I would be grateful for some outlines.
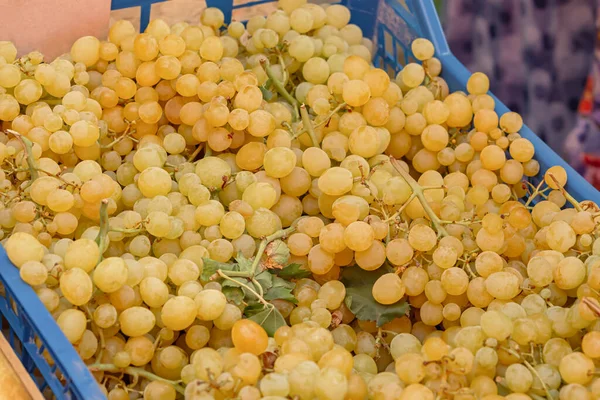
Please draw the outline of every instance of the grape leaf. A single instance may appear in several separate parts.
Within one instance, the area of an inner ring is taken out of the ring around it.
[[[221,281],[221,284],[223,288],[229,287],[238,288],[243,292],[245,298],[256,299],[256,295],[253,294],[247,287],[253,288],[253,289],[259,291],[255,284],[252,283],[249,279],[240,277],[232,277],[229,279]]]
[[[273,277],[269,272],[265,271],[263,271],[255,276],[256,281],[262,286],[264,291],[266,291],[270,289],[273,285]]]
[[[241,252],[239,252],[235,259],[238,265],[239,271],[245,272],[251,270],[253,261],[243,256]]]
[[[243,304],[242,303],[245,295],[242,289],[238,287],[234,287],[230,286],[228,287],[224,287],[222,288],[222,292],[226,297],[228,301],[232,302],[237,305]]]
[[[244,315],[249,318],[255,315],[264,310],[265,306],[261,303],[256,301],[252,301],[248,303],[248,304],[244,309]]]
[[[261,90],[263,97],[266,101],[268,101],[272,98],[274,94],[268,89],[270,88],[272,82],[269,78],[263,85],[259,86],[260,91]]]
[[[384,268],[380,268],[374,271],[366,271],[356,266],[344,268],[341,279],[346,288],[346,293],[345,304],[355,315],[359,320],[365,320],[376,321],[377,326],[383,325],[391,321],[395,318],[401,317],[407,314],[409,307],[408,303],[403,300],[391,305],[383,305],[375,301],[372,294],[372,287],[376,280],[386,272]]]
[[[291,302],[297,305],[297,301],[291,292],[292,291],[288,288],[280,286],[276,286],[278,287],[273,287],[266,292],[264,296],[264,300],[273,300],[277,299],[286,300]]]
[[[267,245],[265,252],[266,258],[263,263],[264,266],[269,269],[282,269],[283,267],[288,261],[290,254],[289,248],[287,246],[282,240],[277,239]]]
[[[203,263],[204,263],[201,276],[201,281],[209,281],[214,274],[216,274],[217,270],[221,269],[222,270],[230,270],[228,271],[236,270],[237,264],[222,263],[208,258],[203,258]]]
[[[248,318],[248,319],[252,320],[262,326],[265,330],[269,336],[273,337],[277,329],[282,326],[287,326],[285,320],[279,311],[273,306],[269,307],[264,307],[264,309]]]
[[[230,281],[229,279],[221,281],[221,286],[224,287],[241,287],[240,283],[243,284],[247,284],[247,279],[239,277],[232,277]]]
[[[301,264],[292,263],[280,270],[271,270],[271,272],[284,279],[296,279],[305,278],[310,276],[313,274],[308,270],[304,269]]]
[[[296,284],[295,283],[281,278],[277,276],[273,276],[273,287],[284,287],[290,289],[294,289]]]

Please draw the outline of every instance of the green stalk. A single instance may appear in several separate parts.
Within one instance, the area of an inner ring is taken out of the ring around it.
[[[39,177],[38,170],[38,166],[33,155],[32,148],[33,143],[27,138],[15,131],[8,128],[6,131],[16,137],[23,145],[26,155],[27,162],[32,182]]]
[[[549,173],[550,178],[555,182],[559,189],[569,202],[573,205],[576,210],[580,212],[584,210],[583,209],[577,200],[567,192],[557,179],[552,173]]]
[[[344,101],[343,103],[341,103],[335,108],[326,116],[324,120],[315,125],[315,128],[317,128],[321,126],[326,124],[333,116],[335,114],[347,105]]]
[[[428,216],[438,234],[442,236],[450,236],[446,230],[443,226],[442,222],[429,205],[426,198],[424,196],[424,192],[423,187],[420,186],[408,172],[404,170],[396,158],[390,157],[390,161],[393,167],[394,167],[410,186],[413,192],[419,200],[424,210]]]
[[[299,120],[298,107],[298,102],[285,88],[282,82],[278,80],[270,66],[269,61],[263,58],[260,62],[264,69],[268,77],[279,94],[285,99],[293,106],[294,114],[294,120]]]
[[[200,152],[204,147],[205,146],[201,143],[202,144],[198,144],[197,147],[193,153],[189,156],[187,161],[192,163],[195,158]]]
[[[310,137],[313,145],[315,147],[319,147],[319,143],[316,136],[313,128],[312,121],[310,120],[308,112],[305,105],[303,103],[300,107],[300,111],[302,118],[303,128],[306,130]]]
[[[260,263],[260,261],[265,251],[268,244],[273,241],[279,239],[283,238],[292,233],[296,230],[297,220],[291,226],[285,229],[282,229],[266,237],[262,240],[260,244],[252,265],[251,270],[246,272],[236,271],[228,271],[218,270],[219,275],[223,274],[229,277],[236,277],[253,278]]]
[[[102,371],[116,373],[125,373],[134,377],[141,376],[148,379],[152,381],[160,381],[172,385],[177,392],[181,394],[185,394],[185,390],[177,381],[173,381],[165,379],[146,370],[142,368],[131,367],[121,368],[116,367],[114,364],[92,364],[88,366],[88,370],[95,371]]]
[[[37,164],[33,155],[32,150],[32,142],[24,136],[21,136],[21,139],[24,144],[27,155],[27,161],[32,181],[36,180],[39,176],[37,169]]]
[[[253,289],[249,286],[245,284],[235,280],[225,274],[225,271],[221,270],[217,270],[217,274],[222,278],[233,282],[237,285],[238,285],[244,288],[254,295],[265,307],[272,307],[272,305],[265,300],[262,295],[258,293]],[[259,283],[255,283],[256,286],[262,290],[262,288]],[[256,282],[253,278],[253,283]]]
[[[100,257],[99,261],[103,260],[102,259],[102,255],[105,249],[106,243],[106,239],[109,229],[108,212],[107,207],[108,209],[108,200],[104,199],[101,203],[100,210],[100,228],[97,236],[95,241],[98,246],[100,250]]]

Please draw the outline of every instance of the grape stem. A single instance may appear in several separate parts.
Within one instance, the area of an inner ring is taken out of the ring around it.
[[[471,268],[469,263],[468,262],[464,262],[463,264],[463,268],[462,269],[466,271],[470,276],[473,279],[477,277],[473,272]]]
[[[274,74],[267,59],[261,59],[260,63],[263,67],[268,77],[279,94],[290,103],[293,107],[294,115],[294,121],[299,119],[298,106],[298,102],[285,88],[283,84]]]
[[[129,123],[126,129],[123,134],[114,140],[110,143],[106,145],[101,146],[102,149],[112,148],[114,145],[118,143],[132,134],[136,132],[135,130],[130,130],[131,126]]]
[[[199,144],[193,153],[189,156],[187,161],[190,162],[192,162],[201,151],[204,147],[203,144]]]
[[[289,228],[279,230],[263,239],[260,244],[257,252],[252,264],[250,271],[228,271],[218,270],[219,274],[223,273],[229,277],[235,277],[254,278],[255,273],[268,244],[273,241],[279,239],[284,238],[288,235],[292,233],[296,230],[297,220],[295,220]]]
[[[443,227],[442,222],[432,209],[429,204],[427,200],[424,196],[424,192],[423,187],[420,186],[415,179],[411,177],[407,171],[403,169],[399,162],[395,158],[390,156],[390,161],[393,167],[394,167],[410,186],[414,194],[419,200],[424,210],[428,216],[432,223],[439,236],[447,236],[449,235],[445,228]]]
[[[56,178],[63,182],[66,185],[71,186],[76,189],[79,188],[77,185],[64,179],[61,175],[60,177],[60,173],[55,173],[57,174],[52,173],[41,168],[36,168],[37,171]]]
[[[305,105],[303,103],[300,107],[300,112],[302,117],[302,121],[303,127],[306,131],[310,137],[312,143],[314,147],[319,147],[319,143],[317,139],[313,128],[312,121],[310,120],[308,112]]]
[[[583,209],[577,200],[570,195],[559,182],[555,176],[551,173],[549,173],[550,178],[553,180],[567,200],[573,205],[576,210],[580,212],[584,210]]]
[[[546,394],[546,400],[552,400],[553,398],[547,386],[541,377],[538,372],[528,361],[523,358],[521,354],[507,347],[503,346],[500,348],[507,352],[515,357],[519,358],[531,373],[536,376],[542,385],[544,390]]]
[[[257,280],[253,277],[251,280],[251,281],[256,288],[258,289],[258,293],[261,299],[262,297],[263,299],[264,293],[263,288]]]
[[[271,307],[272,305],[267,302],[262,296],[249,286],[243,283],[233,279],[227,275],[225,274],[223,270],[219,269],[218,271],[217,269],[217,274],[224,279],[235,283],[235,284],[240,286],[244,288],[254,295],[265,307]],[[252,282],[258,287],[262,289],[261,285],[253,278],[252,277]]]
[[[288,130],[292,137],[292,139],[296,139],[298,136],[296,133],[294,126],[293,126],[286,121],[284,121],[283,123],[282,121],[282,126],[283,126]]]
[[[538,185],[538,186],[534,188],[534,190],[525,204],[526,208],[541,192],[540,189],[544,182],[544,180],[542,180]],[[530,184],[532,188],[534,186]]]
[[[389,222],[397,218],[412,201],[416,197],[416,193],[414,192],[413,192],[403,205],[391,216],[385,220],[383,221],[385,222]]]
[[[146,370],[142,368],[130,367],[123,368],[119,368],[113,364],[103,364],[99,363],[97,364],[92,364],[88,366],[88,369],[93,372],[96,371],[103,371],[107,372],[118,373],[122,372],[135,377],[141,376],[152,381],[160,381],[168,384],[173,386],[176,391],[181,394],[185,394],[185,389],[175,381],[165,379]]]
[[[597,305],[587,297],[584,297],[582,300],[583,303],[589,308],[599,317],[600,317],[600,307]]]
[[[125,234],[130,234],[141,233],[145,231],[145,229],[141,228],[124,229],[120,228],[111,228],[110,231],[113,232],[117,232]]]
[[[333,116],[335,114],[347,105],[344,101],[343,103],[340,104],[327,115],[325,119],[318,123],[319,124],[314,125],[314,128],[317,128],[326,124]]]
[[[22,144],[27,155],[27,162],[32,182],[39,177],[37,164],[33,155],[32,148],[32,142],[27,138],[15,131],[8,128],[6,131],[16,137]]]
[[[104,251],[106,244],[106,237],[108,233],[109,229],[108,212],[107,208],[108,208],[108,199],[103,199],[100,206],[100,225],[98,234],[95,241],[98,246],[100,250],[99,263],[102,259],[102,255]]]
[[[105,348],[105,340],[103,332],[103,330],[99,327],[97,325],[94,321],[93,315],[88,306],[85,306],[86,313],[87,313],[91,321],[92,328],[97,331],[100,343],[100,347],[97,355],[96,360],[102,360],[103,352]]]
[[[284,59],[282,54],[281,51],[277,50],[277,53],[278,61],[282,69],[283,79],[284,82],[288,80],[289,78],[289,74],[288,74]]]

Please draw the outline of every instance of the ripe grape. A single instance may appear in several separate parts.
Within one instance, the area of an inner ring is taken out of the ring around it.
[[[0,41],[0,193],[0,240],[23,281],[29,284],[86,363],[103,366],[101,385],[111,400],[137,393],[149,399],[200,398],[399,399],[491,399],[501,393],[508,399],[537,397],[586,398],[598,392],[593,374],[598,356],[597,313],[600,278],[594,201],[576,203],[565,190],[569,175],[561,165],[549,166],[537,191],[522,183],[541,170],[518,113],[497,114],[486,74],[471,74],[464,92],[450,92],[432,42],[423,38],[410,43],[413,59],[394,78],[370,62],[376,50],[371,39],[352,23],[347,6],[307,4],[306,0],[280,0],[276,12],[226,25],[224,12],[209,6],[195,24],[154,21],[139,35],[129,21],[114,22],[105,41],[89,36],[75,41],[68,56],[46,63],[38,51],[18,59],[13,43]],[[129,383],[128,393],[108,377]],[[139,374],[139,382],[121,375]]]

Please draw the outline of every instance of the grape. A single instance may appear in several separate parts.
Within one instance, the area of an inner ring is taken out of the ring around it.
[[[225,296],[219,291],[212,289],[206,289],[197,294],[194,300],[198,307],[197,317],[201,320],[206,321],[210,321],[219,317],[225,308],[226,302]]]
[[[148,332],[154,327],[156,320],[154,314],[148,309],[141,307],[132,307],[123,311],[119,316],[119,321],[122,331],[129,336],[141,336]]]
[[[533,382],[533,377],[530,371],[524,366],[520,364],[512,364],[507,368],[505,377],[507,385],[513,392],[518,393],[524,393],[528,391],[531,386]]]
[[[423,81],[425,77],[425,72],[422,66],[418,64],[414,63],[409,63],[402,69],[396,79],[399,84],[401,83],[409,88],[413,88],[419,86]]]
[[[405,295],[405,289],[402,281],[395,273],[390,273],[383,275],[374,283],[372,291],[376,301],[382,304],[393,304],[400,300]]]
[[[22,279],[31,286],[35,286],[43,284],[46,280],[48,276],[48,271],[45,265],[40,262],[36,261],[26,261],[21,267],[19,272]]]
[[[596,222],[594,202],[581,202],[581,209],[566,209],[568,172],[558,165],[549,168],[540,187],[544,200],[521,183],[540,172],[533,144],[518,133],[524,123],[517,113],[496,114],[487,76],[477,72],[468,79],[465,92],[450,92],[431,41],[417,38],[410,48],[415,59],[393,78],[370,63],[375,46],[351,20],[347,6],[307,4],[306,0],[279,0],[277,11],[223,28],[225,15],[214,7],[202,11],[199,25],[152,20],[145,33],[137,34],[131,22],[114,22],[106,42],[87,36],[76,41],[69,57],[46,63],[38,51],[15,62],[17,50],[10,42],[0,42],[0,121],[17,133],[0,134],[1,188],[0,239],[10,259],[84,359],[92,361],[102,343],[102,362],[123,371],[132,365],[167,380],[146,379],[131,389],[148,398],[175,398],[178,391],[191,398],[432,399],[452,394],[456,399],[497,397],[496,381],[511,392],[506,399],[540,396],[584,398],[595,391],[594,359],[598,358],[595,305],[600,282],[595,237]],[[110,398],[125,398],[128,394],[112,383],[103,386]],[[540,345],[531,368],[529,345]],[[302,103],[309,118],[296,116]],[[401,314],[408,303],[411,315]]]
[[[73,268],[66,271],[60,278],[60,286],[62,293],[68,301],[75,305],[82,305],[87,303],[91,299],[93,290],[92,280],[86,272],[79,268]]]
[[[434,53],[434,48],[432,43],[428,40],[419,38],[414,40],[411,45],[411,48],[413,53],[417,59],[423,61],[428,60],[432,58]]]
[[[437,240],[435,233],[431,228],[425,225],[415,225],[410,231],[408,237],[408,241],[411,247],[416,250],[423,251],[428,251],[432,249],[435,245]]]
[[[508,133],[514,133],[518,132],[521,128],[523,124],[522,117],[518,114],[514,112],[507,112],[500,117],[500,127]]]
[[[494,272],[486,278],[485,285],[487,291],[493,296],[498,299],[504,300],[508,300],[516,296],[520,292],[519,279],[513,274],[509,272],[502,271],[498,272]]]
[[[174,330],[182,330],[190,326],[197,316],[197,306],[194,300],[185,296],[177,296],[168,300],[163,306],[161,310],[161,315],[162,323],[168,328]]]
[[[560,362],[559,371],[563,380],[568,383],[576,383],[584,385],[590,382],[593,376],[594,366],[593,361],[584,354],[579,352],[573,352],[564,356]]]
[[[582,284],[585,278],[585,268],[582,261],[574,257],[566,257],[558,263],[553,269],[552,273],[554,278],[554,281],[559,288],[564,289],[572,289],[577,287]]]
[[[315,381],[315,394],[320,398],[324,398],[333,400],[338,399],[343,399],[347,391],[348,383],[346,376],[336,368],[327,367],[321,370],[321,372],[317,377]]]
[[[343,84],[342,95],[345,102],[350,105],[354,107],[358,107],[363,105],[367,103],[371,96],[370,89],[368,85],[364,81],[360,80],[349,80]]]
[[[467,89],[470,94],[481,95],[486,94],[489,89],[489,81],[488,77],[484,74],[479,72],[476,72],[470,77],[467,83]]]
[[[86,316],[82,311],[74,309],[68,309],[63,312],[59,315],[57,319],[57,323],[59,327],[71,343],[77,343],[82,337],[86,330]]]
[[[351,249],[355,251],[363,251],[368,249],[371,245],[374,238],[374,231],[372,227],[368,224],[364,222],[360,221],[356,221],[347,226],[344,232],[344,241],[346,245]]]
[[[284,147],[276,147],[266,152],[264,156],[264,167],[267,174],[268,175],[275,178],[282,178],[290,174],[296,165],[296,154],[291,150]]]
[[[6,242],[4,246],[10,261],[18,267],[20,267],[28,261],[41,261],[44,254],[44,248],[34,236],[24,232],[15,232]]]
[[[301,62],[305,62],[309,60],[314,54],[314,44],[311,38],[307,36],[303,35],[299,35],[294,38],[291,42],[289,46],[289,54],[297,60]]]
[[[111,293],[116,291],[122,287],[126,283],[128,275],[128,271],[125,263],[121,258],[111,257],[105,259],[98,264],[94,270],[93,279],[95,285],[101,290],[106,293]]]
[[[319,177],[318,182],[319,189],[324,193],[333,196],[338,196],[346,193],[351,190],[353,183],[353,178],[351,172],[344,168],[338,167],[332,167]]]

